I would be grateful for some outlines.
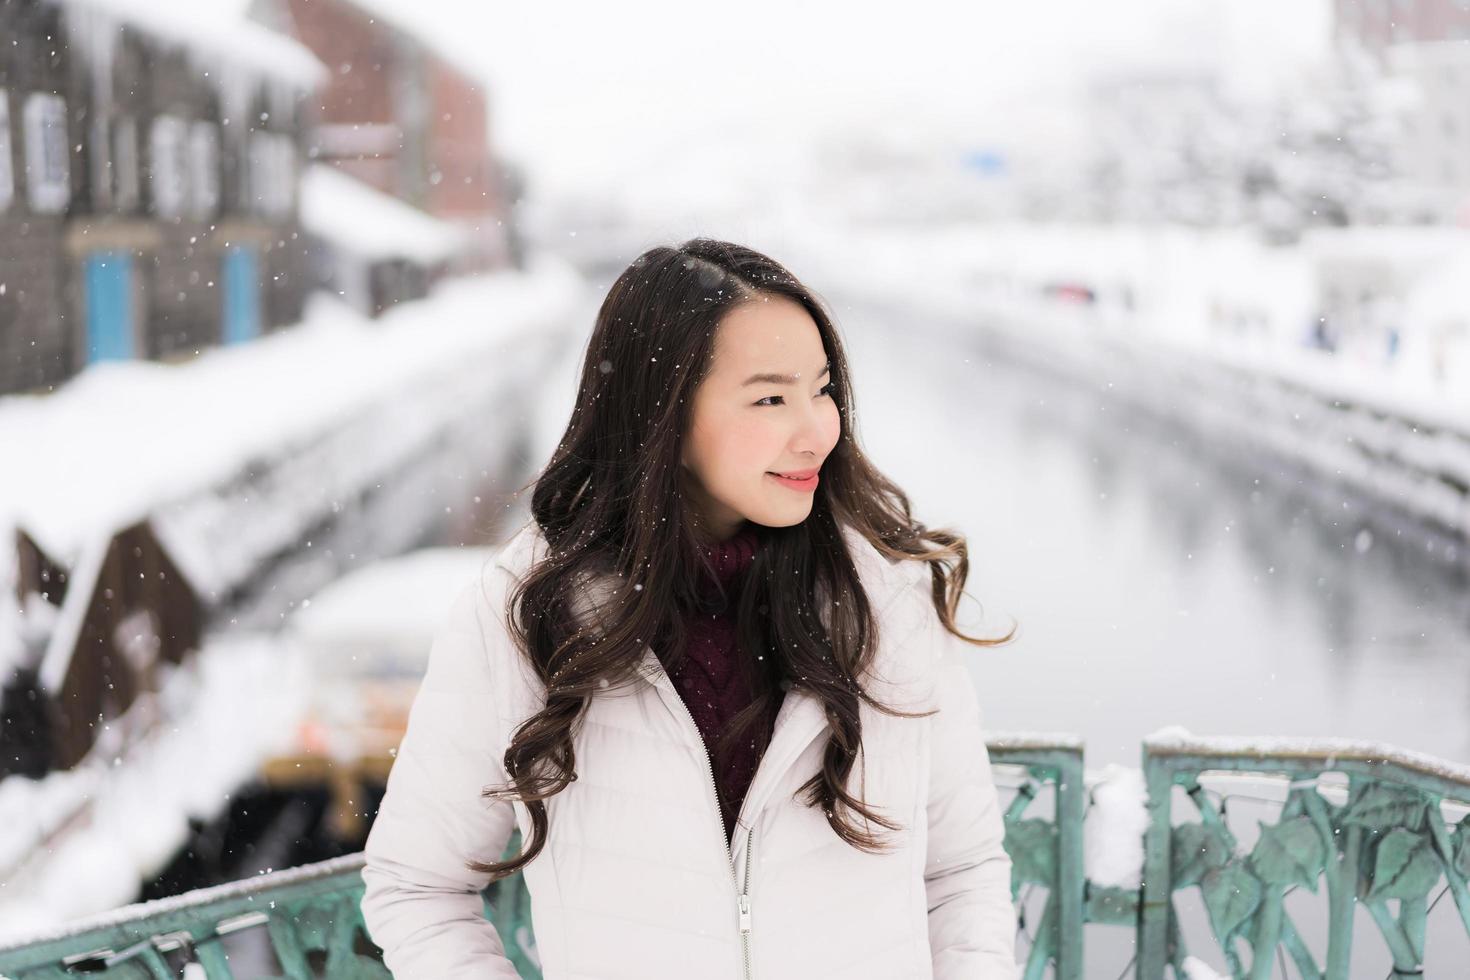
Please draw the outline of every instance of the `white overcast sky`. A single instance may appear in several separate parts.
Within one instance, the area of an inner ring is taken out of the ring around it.
[[[621,0],[611,3],[488,3],[481,0],[360,0],[407,23],[479,69],[491,87],[494,137],[502,153],[523,164],[543,190],[599,186],[651,158],[678,152],[682,144],[753,130],[782,139],[836,126],[870,129],[899,121],[936,128],[948,134],[979,132],[1023,111],[1037,86],[1068,86],[1089,66],[1122,64],[1131,59],[1219,56],[1247,81],[1291,61],[1314,57],[1324,49],[1330,26],[1328,0],[1026,0],[957,3],[952,0],[910,0],[897,4],[746,0],[732,4],[692,4],[685,0]]]

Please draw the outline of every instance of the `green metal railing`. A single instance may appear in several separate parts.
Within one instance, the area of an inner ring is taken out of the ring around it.
[[[14,946],[0,946],[0,976],[12,980],[49,980],[97,973],[116,980],[205,977],[209,980],[306,980],[323,977],[339,980],[371,980],[391,977],[365,930],[361,913],[363,855],[359,853],[123,908]],[[530,928],[530,901],[520,874],[492,884],[482,895],[486,916],[496,923],[507,953],[523,978],[540,980]],[[267,960],[269,972],[238,973],[231,965],[232,952],[238,961],[246,950],[253,961]],[[521,844],[515,832],[502,857],[517,853]]]
[[[1177,968],[1186,952],[1175,928],[1174,891],[1197,886],[1202,894],[1214,940],[1234,977],[1269,980],[1279,950],[1289,956],[1300,975],[1313,980],[1346,980],[1355,943],[1354,916],[1356,903],[1368,911],[1392,959],[1391,980],[1423,976],[1425,929],[1431,891],[1452,895],[1466,936],[1470,938],[1470,815],[1463,814],[1451,829],[1445,810],[1470,810],[1470,768],[1419,754],[1343,740],[1273,740],[1258,748],[1241,739],[1170,738],[1146,740],[1143,755],[1151,824],[1145,837],[1144,896],[1138,922],[1139,978],[1162,978],[1166,960]],[[1199,777],[1210,769],[1265,774],[1284,782],[1287,796],[1273,823],[1260,822],[1258,837],[1246,848],[1228,826],[1223,813],[1200,787]],[[1287,892],[1303,887],[1314,893],[1325,877],[1329,918],[1325,962],[1319,965],[1282,904]],[[1200,819],[1175,824],[1172,813],[1175,787],[1181,787]],[[1459,976],[1470,975],[1469,956],[1461,955]],[[1323,783],[1327,775],[1345,777],[1346,785]]]
[[[1138,888],[1096,885],[1086,878],[1082,833],[1089,809],[1081,740],[1070,736],[996,736],[986,741],[992,765],[1020,777],[1004,813],[1014,899],[1026,885],[1046,891],[1041,917],[1033,931],[1025,921],[1025,900],[1020,903],[1024,980],[1082,980],[1087,925],[1124,927],[1134,931],[1136,980],[1184,980],[1188,950],[1175,892],[1198,887],[1212,944],[1210,956],[1238,980],[1271,980],[1274,962],[1289,960],[1306,980],[1348,980],[1354,949],[1366,940],[1354,934],[1354,910],[1365,908],[1392,963],[1391,980],[1423,976],[1427,914],[1449,894],[1470,939],[1470,767],[1392,748],[1335,740],[1253,740],[1158,734],[1145,740],[1142,754],[1147,820]],[[98,973],[114,978],[231,977],[231,945],[250,940],[275,972],[249,974],[289,978],[376,978],[389,976],[364,929],[360,912],[362,855],[358,854],[130,907],[0,950],[0,977],[34,980]],[[522,977],[539,979],[527,890],[519,874],[495,884],[484,893],[485,909]],[[1285,905],[1285,896],[1302,887],[1315,894],[1326,879],[1326,935],[1310,937],[1327,951],[1320,965]],[[1227,806],[1236,797],[1272,806],[1271,820],[1257,820],[1253,838],[1230,827]],[[1250,775],[1276,789],[1279,799],[1205,788],[1207,783]],[[518,834],[506,848],[505,857],[519,850]]]
[[[1087,914],[1088,891],[1083,858],[1083,823],[1087,802],[1084,780],[1082,740],[1066,735],[994,738],[986,741],[991,763],[1020,767],[1025,773],[1004,814],[1006,850],[1013,860],[1012,885],[1013,899],[1025,883],[1040,886],[1047,890],[1047,900],[1026,961],[1023,980],[1038,980],[1052,964],[1057,980],[1080,980],[1083,974],[1081,937],[1084,923],[1102,912]],[[1029,817],[1025,814],[1048,789],[1052,805],[1047,813]]]

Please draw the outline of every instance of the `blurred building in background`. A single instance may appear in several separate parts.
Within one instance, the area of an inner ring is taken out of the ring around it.
[[[508,230],[511,182],[491,150],[486,94],[470,72],[449,62],[412,34],[345,0],[246,0],[204,5],[168,0],[0,0],[0,116],[0,393],[48,390],[98,360],[189,358],[207,347],[241,342],[301,320],[307,292],[319,286],[370,315],[424,294],[439,275],[480,271],[519,261]],[[341,172],[314,179],[312,157]]]
[[[1462,0],[1417,0],[1407,3],[1378,0],[1334,0],[1334,40],[1342,57],[1367,56],[1387,75],[1406,81],[1410,96],[1395,107],[1402,117],[1402,138],[1397,145],[1397,168],[1423,188],[1440,223],[1470,224],[1470,108],[1464,94],[1470,89],[1470,5]]]
[[[1333,0],[1333,37],[1338,44],[1353,42],[1381,57],[1392,47],[1400,44],[1470,39],[1470,4],[1459,0]]]
[[[11,41],[0,49],[0,338],[0,392],[52,386],[97,360],[190,356],[203,347],[243,341],[300,318],[306,281],[302,244],[296,230],[296,184],[308,115],[307,96],[323,74],[320,65],[299,45],[254,24],[237,24],[226,34],[205,23],[166,19],[144,3],[0,2],[0,35]]]
[[[301,41],[328,67],[327,81],[318,95],[319,109],[313,130],[311,155],[374,190],[398,199],[459,231],[459,244],[426,262],[422,251],[407,247],[404,255],[367,254],[353,248],[359,222],[346,213],[339,229],[321,228],[324,239],[337,247],[331,273],[349,280],[367,280],[373,312],[395,300],[421,295],[433,266],[443,263],[452,271],[480,270],[507,264],[508,180],[492,149],[486,93],[470,69],[456,64],[417,33],[402,15],[370,0],[253,0],[252,17]]]

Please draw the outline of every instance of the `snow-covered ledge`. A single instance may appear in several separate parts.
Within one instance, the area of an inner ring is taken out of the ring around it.
[[[1146,736],[1143,743],[1146,751],[1154,755],[1197,756],[1242,756],[1265,761],[1321,761],[1326,769],[1343,760],[1391,765],[1457,784],[1470,792],[1470,766],[1388,744],[1366,740],[1336,737],[1248,736],[1198,736],[1180,726],[1168,726]]]

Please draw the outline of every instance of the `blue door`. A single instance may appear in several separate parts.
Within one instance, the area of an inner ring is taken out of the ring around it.
[[[87,363],[111,360],[124,360],[135,357],[134,315],[132,282],[133,262],[131,254],[118,251],[99,251],[87,255],[84,260],[85,305],[87,334]]]
[[[260,289],[258,253],[254,246],[233,245],[226,250],[223,260],[223,339],[226,344],[241,343],[254,338],[260,334]]]

